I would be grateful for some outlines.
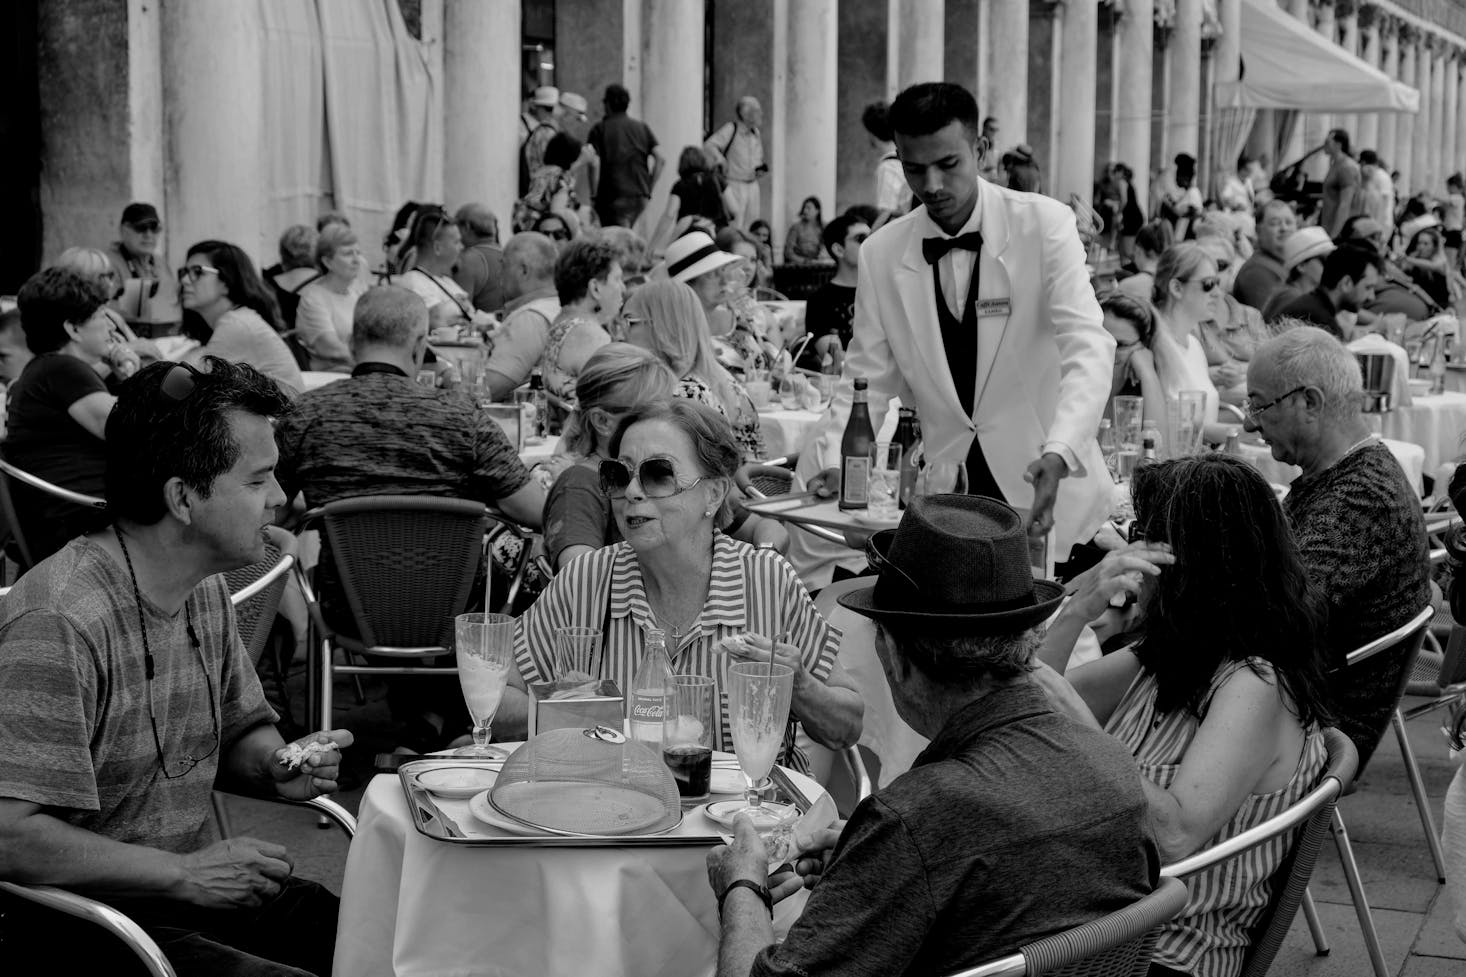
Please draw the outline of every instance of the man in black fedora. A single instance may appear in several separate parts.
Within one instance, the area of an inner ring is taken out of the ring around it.
[[[748,820],[739,818],[733,843],[710,851],[707,867],[723,920],[718,977],[834,973],[882,975],[950,973],[1017,950],[1020,946],[1120,908],[1151,891],[1160,863],[1147,827],[1145,800],[1134,761],[1115,740],[1056,713],[1030,675],[1041,626],[1063,598],[1060,584],[1032,580],[1024,524],[1015,509],[987,497],[946,495],[914,499],[897,529],[875,534],[868,549],[878,573],[873,586],[841,596],[841,604],[876,623],[876,648],[901,718],[932,741],[908,772],[858,805],[849,821],[795,842],[804,854],[789,872],[769,878],[765,845]],[[807,904],[782,944],[775,944],[768,905],[803,886],[812,888]]]

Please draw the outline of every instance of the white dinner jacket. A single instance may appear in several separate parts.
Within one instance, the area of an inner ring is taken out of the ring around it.
[[[1044,450],[1056,450],[1071,463],[1070,476],[1060,481],[1050,557],[1065,561],[1073,543],[1090,540],[1109,514],[1115,490],[1097,446],[1096,430],[1110,391],[1115,342],[1102,326],[1102,314],[1091,285],[1073,212],[1050,197],[1010,190],[979,180],[983,248],[979,256],[977,392],[971,417],[963,411],[947,362],[937,317],[931,267],[922,256],[922,239],[940,234],[922,206],[873,233],[861,247],[852,340],[836,396],[800,460],[799,472],[806,480],[821,469],[838,465],[840,440],[848,416],[855,375],[867,378],[872,425],[879,430],[891,396],[918,410],[926,457],[962,461],[977,434],[994,477],[1009,503],[1020,510],[1032,507],[1032,486],[1023,480],[1028,465]]]

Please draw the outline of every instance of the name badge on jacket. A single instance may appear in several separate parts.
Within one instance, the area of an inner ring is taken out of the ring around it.
[[[979,318],[988,317],[1007,316],[1011,315],[1011,300],[1006,297],[978,300],[976,313]]]

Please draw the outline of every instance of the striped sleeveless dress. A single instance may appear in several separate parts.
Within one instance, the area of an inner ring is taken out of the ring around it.
[[[1296,832],[1274,839],[1188,880],[1190,895],[1181,917],[1162,927],[1152,962],[1199,977],[1233,977],[1240,972],[1252,932],[1271,896],[1271,879],[1293,844]],[[1131,750],[1142,775],[1162,788],[1169,788],[1202,721],[1185,710],[1162,714],[1155,709],[1158,690],[1155,677],[1143,671],[1135,678],[1106,727]],[[1212,847],[1275,816],[1307,794],[1315,786],[1327,762],[1322,732],[1316,728],[1309,730],[1291,781],[1277,792],[1249,795],[1235,815],[1202,848]],[[1219,669],[1200,708],[1203,719],[1216,690],[1238,669],[1254,663],[1266,675],[1272,667],[1260,658],[1245,663],[1231,662]]]

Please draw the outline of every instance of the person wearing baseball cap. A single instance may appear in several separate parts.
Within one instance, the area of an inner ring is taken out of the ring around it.
[[[161,249],[163,225],[158,211],[152,203],[132,202],[123,209],[119,223],[119,239],[111,243],[105,252],[115,271],[122,286],[122,294],[112,302],[112,307],[122,314],[131,325],[154,322],[176,322],[181,315],[175,281],[164,267]]]
[[[550,139],[560,131],[560,92],[558,88],[549,85],[536,88],[531,97],[527,113],[522,119],[522,129],[524,136],[521,147],[519,196],[528,193],[530,178],[544,163],[544,155]]]
[[[1282,251],[1285,285],[1274,292],[1262,311],[1265,322],[1273,322],[1292,301],[1318,287],[1322,275],[1324,260],[1336,247],[1325,230],[1317,225],[1296,229],[1283,243]]]
[[[1059,713],[1032,677],[1041,624],[1058,609],[1064,590],[1058,583],[1033,580],[1024,518],[1003,502],[982,496],[935,495],[913,498],[897,528],[873,535],[867,551],[877,572],[873,585],[840,595],[840,605],[874,622],[874,643],[898,714],[931,742],[908,771],[861,803],[849,820],[806,836],[796,833],[793,871],[769,876],[766,845],[746,818],[735,819],[733,841],[708,854],[709,879],[722,911],[720,958],[729,973],[832,973],[856,959],[865,973],[948,974],[1009,953],[1039,937],[1089,920],[1144,896],[1155,886],[1159,857],[1148,828],[1145,797],[1132,755],[1117,739]],[[764,904],[801,888],[811,888],[806,906],[778,945]]]

